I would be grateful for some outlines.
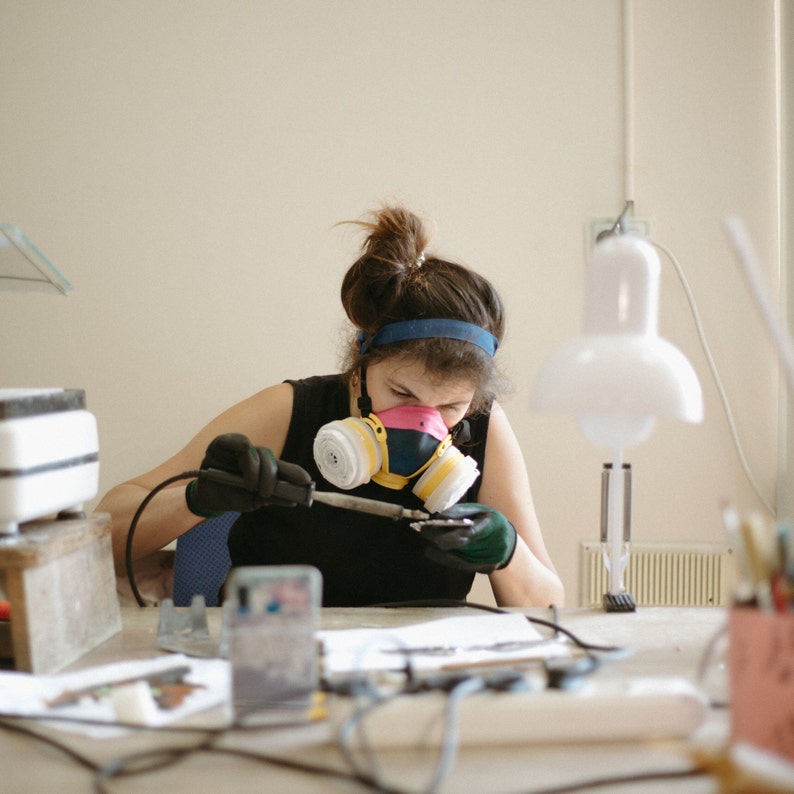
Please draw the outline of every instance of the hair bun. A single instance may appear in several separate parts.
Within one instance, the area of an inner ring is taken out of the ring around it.
[[[373,213],[369,221],[361,221],[360,225],[370,231],[362,249],[362,254],[398,268],[411,268],[424,261],[425,252],[431,236],[422,220],[409,210],[398,206],[387,206]]]
[[[374,331],[387,320],[401,318],[406,293],[420,288],[423,282],[422,266],[431,234],[424,222],[415,214],[401,206],[385,206],[352,223],[367,232],[360,257],[347,273],[342,283],[342,301],[352,322],[360,329]]]

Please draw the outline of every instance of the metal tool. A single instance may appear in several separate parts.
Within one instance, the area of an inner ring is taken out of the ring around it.
[[[341,493],[316,491],[314,482],[298,485],[284,481],[279,481],[272,495],[285,501],[310,507],[314,501],[331,506],[390,518],[396,521],[404,519],[419,520],[429,519],[431,515],[421,510],[407,509],[400,505]],[[201,470],[201,475],[212,481],[244,489],[245,485],[242,477],[220,469],[207,468]]]
[[[418,520],[426,520],[430,518],[429,514],[421,510],[404,508],[400,505],[351,495],[332,492],[324,492],[312,491],[311,500],[332,506],[375,515],[389,517],[395,520],[407,519]]]
[[[414,647],[403,647],[385,648],[380,652],[391,654],[401,654],[407,656],[419,655],[440,656],[452,656],[465,653],[483,651],[497,653],[511,653],[531,648],[540,647],[549,644],[553,641],[546,638],[526,640],[515,640],[483,644],[463,645],[437,645]]]
[[[212,658],[224,655],[219,641],[210,636],[204,596],[198,594],[193,597],[189,609],[176,609],[172,599],[165,599],[161,602],[157,638],[158,646],[164,650],[196,657]]]

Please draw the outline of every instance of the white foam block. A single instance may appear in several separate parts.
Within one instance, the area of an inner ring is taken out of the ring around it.
[[[579,741],[632,741],[688,737],[703,724],[708,712],[708,704],[703,694],[685,678],[638,678],[594,680],[579,691],[547,690],[523,692],[483,692],[466,697],[460,704],[457,714],[457,729],[460,744],[477,745],[574,742]],[[443,738],[446,695],[438,692],[398,696],[370,712],[364,719],[367,740],[375,747],[437,747]],[[342,722],[350,713],[347,703],[347,711],[338,705],[332,716],[335,722]]]
[[[82,503],[96,496],[98,486],[98,435],[95,417],[86,410],[78,409],[5,419],[0,422],[0,524],[10,525],[44,516]]]

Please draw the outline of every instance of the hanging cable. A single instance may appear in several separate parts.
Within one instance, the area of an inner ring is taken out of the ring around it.
[[[623,7],[623,118],[624,172],[624,200],[633,206],[634,202],[634,73],[634,7],[633,0],[624,0]]]
[[[155,496],[162,490],[172,484],[181,480],[194,478],[199,475],[199,471],[195,470],[179,474],[165,480],[153,488],[142,501],[132,519],[127,535],[125,553],[125,563],[127,576],[130,587],[138,605],[142,607],[147,606],[138,589],[135,580],[132,551],[133,539],[138,522],[144,510]]]
[[[776,511],[769,501],[762,492],[751,471],[744,452],[738,433],[730,404],[708,344],[694,296],[686,278],[682,267],[678,260],[671,250],[666,246],[653,240],[649,240],[657,249],[664,253],[672,264],[683,289],[693,317],[697,334],[724,411],[735,450],[746,478],[764,507],[774,516]]]

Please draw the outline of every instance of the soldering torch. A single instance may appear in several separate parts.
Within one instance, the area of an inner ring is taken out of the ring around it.
[[[395,521],[410,520],[410,528],[419,533],[431,544],[427,553],[447,564],[452,560],[455,567],[470,571],[489,573],[509,561],[516,544],[516,531],[500,513],[482,505],[454,505],[446,512],[430,514],[422,510],[405,508],[401,505],[342,493],[318,491],[313,481],[295,483],[280,478],[267,498],[276,504],[311,507],[314,502],[363,513],[390,518]],[[244,490],[250,490],[241,476],[222,469],[207,467],[200,469],[199,479]],[[490,557],[482,559],[483,541],[497,549],[486,549]],[[469,548],[473,549],[474,559],[466,559],[465,552]]]
[[[284,502],[310,507],[314,501],[336,507],[374,515],[382,516],[397,520],[409,519],[417,521],[425,521],[430,519],[430,514],[420,510],[404,508],[400,505],[341,493],[317,491],[314,481],[304,484],[298,485],[279,479],[272,496]],[[199,471],[201,477],[214,482],[244,489],[245,485],[242,477],[223,470],[211,468],[204,468]]]

